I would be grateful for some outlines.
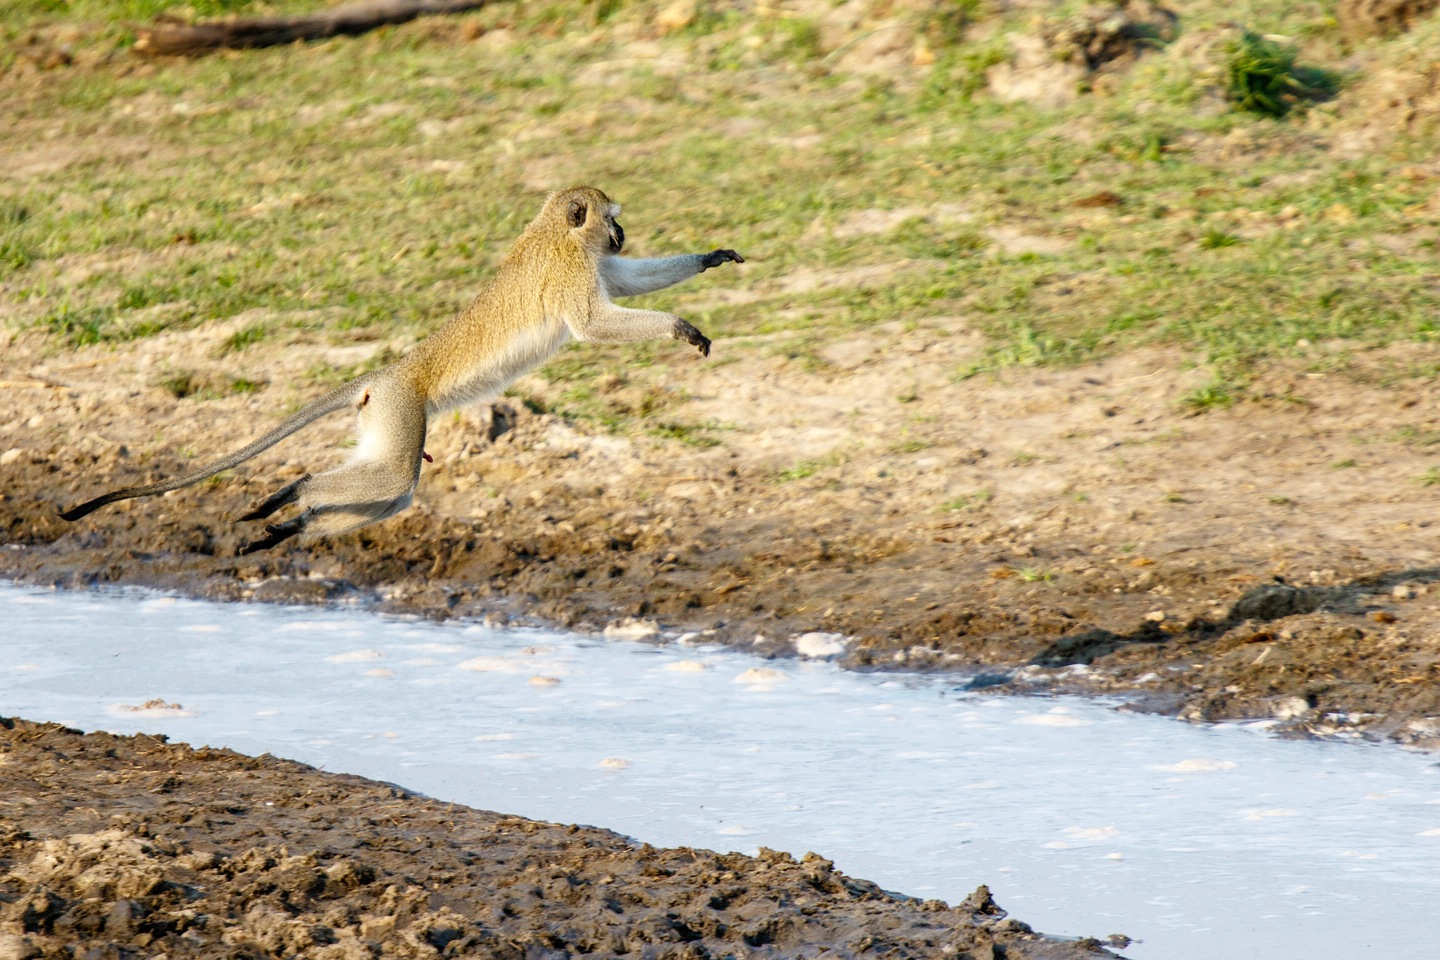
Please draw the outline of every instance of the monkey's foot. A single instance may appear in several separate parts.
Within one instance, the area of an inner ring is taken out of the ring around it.
[[[237,518],[240,521],[265,519],[279,509],[294,502],[298,499],[300,486],[310,479],[311,475],[307,473],[299,479],[287,485],[254,507],[246,513]]]
[[[302,531],[308,523],[308,515],[302,514],[297,517],[279,524],[266,525],[266,536],[239,547],[237,555],[243,556],[272,547],[294,536]]]

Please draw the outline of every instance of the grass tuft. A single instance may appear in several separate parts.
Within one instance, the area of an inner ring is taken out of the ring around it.
[[[1260,35],[1244,28],[1239,37],[1226,47],[1226,96],[1236,109],[1264,116],[1281,118],[1299,105],[1333,97],[1340,87],[1339,75],[1331,71],[1300,65],[1298,48],[1280,38]]]

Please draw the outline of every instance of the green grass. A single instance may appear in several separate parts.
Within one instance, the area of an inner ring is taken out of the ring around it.
[[[1299,48],[1283,40],[1257,34],[1248,29],[1242,29],[1240,37],[1227,45],[1226,80],[1226,95],[1237,109],[1275,118],[1283,117],[1300,104],[1332,97],[1340,86],[1338,73],[1299,64]]]
[[[10,326],[48,331],[59,349],[116,342],[207,325],[262,307],[268,319],[234,333],[220,349],[239,352],[296,327],[322,335],[421,336],[469,300],[552,187],[591,180],[622,202],[632,252],[644,256],[733,245],[750,263],[633,302],[683,312],[718,342],[714,362],[741,361],[753,350],[825,374],[824,345],[853,331],[955,316],[986,335],[987,349],[954,377],[1081,363],[1142,346],[1177,345],[1216,380],[1184,401],[1198,411],[1242,399],[1254,367],[1298,355],[1297,342],[1377,345],[1437,338],[1440,294],[1434,279],[1435,216],[1416,212],[1435,184],[1396,175],[1397,166],[1429,156],[1423,137],[1352,155],[1333,154],[1300,118],[1198,109],[1210,80],[1171,48],[1150,53],[1099,91],[1059,110],[995,101],[984,92],[984,71],[1008,55],[1000,29],[1031,29],[1022,11],[1000,22],[995,5],[970,1],[913,23],[937,56],[933,67],[893,76],[848,76],[816,23],[796,16],[756,20],[716,7],[641,55],[607,32],[609,24],[643,24],[647,8],[560,0],[542,8],[500,3],[461,18],[415,22],[352,38],[193,60],[133,61],[123,27],[170,7],[158,0],[19,0],[0,13],[0,40],[71,30],[77,64],[36,76],[12,54],[0,58],[0,119],[10,131],[0,162],[17,171],[0,189],[0,314]],[[1340,48],[1325,5],[1254,0],[1237,9],[1216,3],[1187,6],[1182,29],[1198,33],[1237,18],[1254,30],[1237,47],[1255,103],[1307,104],[1326,89],[1306,70]],[[666,395],[620,405],[587,381],[641,367],[660,374],[683,358],[666,344],[567,350],[542,372],[560,391],[547,400],[556,411],[624,431],[665,408]],[[844,235],[834,229],[859,210],[918,210],[885,233]],[[868,281],[790,289],[782,281],[799,273],[891,266]],[[204,16],[248,9],[240,0],[200,0],[189,7]],[[1054,242],[1028,253],[1000,242],[1008,230]],[[1306,54],[1268,48],[1270,32],[1298,38]],[[964,206],[963,223],[926,216],[940,203]],[[253,8],[282,13],[322,4],[287,0]],[[742,304],[712,298],[717,285],[749,295]],[[707,429],[677,426],[676,439],[711,437]],[[1105,191],[1120,199],[1101,207],[1076,205]]]
[[[1023,566],[1015,569],[1015,575],[1023,582],[1031,583],[1050,582],[1055,578],[1053,572],[1035,566]]]
[[[959,496],[944,503],[941,508],[948,512],[977,512],[982,510],[989,504],[993,495],[989,490],[979,490],[972,493]]]
[[[1196,412],[1202,412],[1207,410],[1228,407],[1234,403],[1239,391],[1235,385],[1217,380],[1189,392],[1181,398],[1182,405]]]
[[[821,471],[838,465],[844,462],[844,458],[839,452],[833,452],[823,457],[804,460],[787,469],[777,471],[772,478],[775,483],[785,483],[811,477]]]

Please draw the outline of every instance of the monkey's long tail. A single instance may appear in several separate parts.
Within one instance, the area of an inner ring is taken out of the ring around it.
[[[117,501],[167,492],[193,484],[246,461],[322,416],[354,403],[366,384],[373,378],[374,373],[370,373],[344,384],[301,409],[271,431],[242,448],[218,460],[209,463],[183,476],[150,484],[125,488],[112,491],[61,512],[58,516],[67,521],[77,520],[104,506]]]

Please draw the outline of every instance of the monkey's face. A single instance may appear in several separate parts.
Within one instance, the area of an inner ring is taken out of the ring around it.
[[[613,254],[621,252],[624,242],[624,232],[617,220],[621,208],[599,191],[588,187],[576,187],[558,196],[565,202],[565,214],[569,228],[584,244]]]
[[[608,202],[608,198],[603,207],[603,223],[606,229],[606,241],[608,252],[614,254],[620,253],[625,239],[624,231],[617,219],[621,211],[620,205],[612,202]]]

